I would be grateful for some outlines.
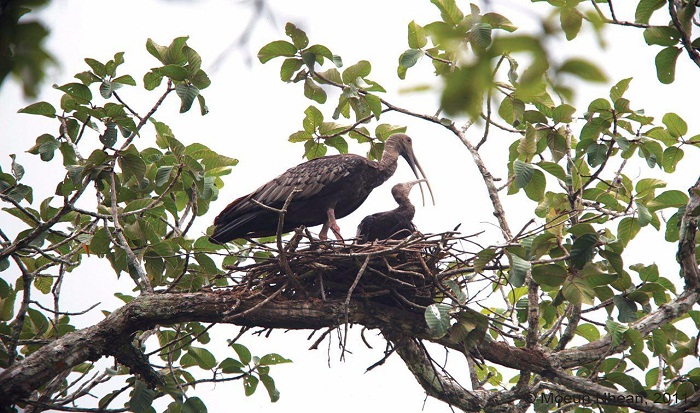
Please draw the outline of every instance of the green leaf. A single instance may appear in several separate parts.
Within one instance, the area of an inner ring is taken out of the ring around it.
[[[285,32],[287,36],[291,38],[294,45],[298,49],[303,49],[308,46],[309,40],[306,34],[303,30],[299,29],[292,23],[287,23],[285,26]]]
[[[341,57],[333,55],[331,51],[325,46],[319,44],[315,44],[306,49],[306,52],[314,54],[316,57],[316,61],[322,64],[323,60],[321,57],[331,60],[333,60],[335,64],[337,59]],[[336,68],[342,66],[342,63],[339,65],[336,64]]]
[[[206,105],[203,95],[199,94],[197,96],[198,103],[200,107],[200,114],[203,116],[209,113],[209,109]]]
[[[510,275],[509,280],[512,285],[516,287],[521,287],[524,283],[527,271],[531,269],[531,263],[528,261],[512,253],[508,253],[508,257],[510,261],[511,265]]]
[[[313,136],[310,132],[304,131],[298,131],[293,133],[288,137],[289,142],[303,142],[311,140],[313,140]]]
[[[155,397],[155,391],[148,388],[148,387],[143,381],[136,379],[134,383],[134,387],[131,393],[128,405],[129,411],[136,413],[149,412],[153,401]]]
[[[595,167],[601,165],[606,161],[609,148],[608,148],[607,144],[602,143],[600,144],[593,144],[588,147],[586,151],[587,156],[587,160],[590,166]]]
[[[267,391],[271,401],[273,403],[278,401],[280,397],[280,393],[276,387],[273,379],[269,375],[265,374],[260,374],[260,381],[262,381]]]
[[[52,278],[48,277],[37,276],[34,280],[34,285],[38,290],[44,294],[48,294],[51,290],[52,284],[53,286],[53,282]]]
[[[153,90],[161,84],[163,77],[163,75],[159,73],[154,71],[150,71],[145,74],[143,79],[144,83],[144,88],[147,90]]]
[[[665,240],[669,242],[677,242],[679,239],[680,220],[680,216],[685,209],[686,208],[681,208],[678,212],[674,214],[667,220],[665,234]]]
[[[663,116],[662,121],[667,128],[672,137],[677,138],[686,135],[688,131],[688,127],[687,124],[681,117],[674,113],[667,113]]]
[[[535,169],[533,172],[532,178],[528,184],[523,188],[527,196],[534,201],[539,202],[543,199],[546,187],[546,178],[543,172]]]
[[[593,325],[588,323],[584,323],[577,326],[576,330],[576,334],[584,338],[590,342],[600,339],[600,333],[598,329]]]
[[[175,81],[181,82],[188,78],[188,74],[187,70],[183,67],[179,65],[173,64],[169,64],[171,65],[166,65],[162,67],[154,69],[153,70],[158,72],[163,75]]]
[[[181,99],[180,113],[184,113],[188,111],[191,107],[193,103],[195,98],[199,95],[199,89],[195,86],[191,84],[190,85],[182,84],[178,84],[176,87],[176,93]]]
[[[413,67],[424,54],[423,50],[415,49],[408,49],[400,56],[399,61],[399,65],[403,67],[408,68]]]
[[[621,372],[611,372],[606,374],[604,378],[625,388],[629,392],[633,394],[642,394],[644,391],[644,389],[640,382],[635,378],[631,376]]]
[[[546,172],[563,181],[567,180],[566,179],[566,173],[563,168],[563,167],[556,163],[546,161],[542,161],[535,164],[540,168]]]
[[[663,155],[662,166],[665,172],[670,173],[675,172],[678,162],[684,157],[684,151],[678,147],[672,146],[665,149]]]
[[[485,14],[480,18],[481,23],[489,24],[492,28],[504,30],[508,32],[514,32],[518,28],[511,21],[504,16],[497,13],[490,12]]]
[[[492,41],[492,28],[490,25],[482,23],[478,23],[473,26],[471,30],[470,43],[475,50],[483,51],[491,45]]]
[[[306,77],[304,85],[304,95],[308,98],[317,102],[321,104],[325,103],[327,98],[326,92],[317,84],[310,78]]]
[[[678,43],[680,36],[679,32],[675,28],[668,26],[652,26],[644,29],[643,35],[645,40],[648,45],[673,46]]]
[[[444,22],[453,25],[460,23],[465,16],[456,4],[455,0],[431,0],[431,4],[432,3],[437,6],[441,13],[441,17]]]
[[[563,284],[567,276],[567,272],[565,268],[556,264],[545,264],[532,267],[532,277],[538,284],[553,287],[557,287]]]
[[[613,298],[613,302],[617,308],[619,313],[618,316],[618,320],[623,323],[629,323],[634,321],[638,318],[636,313],[637,309],[637,306],[635,302],[626,298],[621,295],[615,295]]]
[[[624,93],[628,90],[629,84],[633,78],[627,78],[620,81],[610,89],[610,97],[612,102],[615,102],[624,95]]]
[[[115,88],[113,88],[112,82],[105,80],[101,83],[99,90],[101,96],[106,99],[110,98]]]
[[[535,171],[533,165],[529,163],[524,162],[518,159],[516,159],[513,164],[513,169],[515,177],[514,183],[517,188],[524,188],[531,181]]]
[[[635,13],[635,23],[645,24],[649,23],[650,18],[655,11],[663,7],[667,4],[667,0],[640,0],[637,6]]]
[[[50,103],[43,101],[35,103],[30,105],[19,110],[18,113],[23,113],[37,115],[41,115],[53,118],[55,117],[56,111],[54,107]]]
[[[287,58],[282,64],[280,70],[280,77],[282,81],[289,82],[292,78],[294,74],[302,67],[304,63],[301,59],[295,58]]]
[[[259,381],[257,377],[250,375],[246,375],[243,380],[244,388],[245,395],[248,396],[252,395],[256,391]]]
[[[637,207],[638,221],[640,227],[644,227],[647,225],[652,221],[653,217],[652,213],[642,204],[637,203]]]
[[[17,162],[16,161],[16,156],[15,154],[11,154],[10,156],[12,160],[11,165],[12,173],[16,179],[17,182],[21,181],[21,180],[24,175],[25,171],[24,167]]]
[[[304,156],[309,160],[325,156],[327,152],[327,146],[312,139],[305,142],[305,152]]]
[[[320,110],[314,106],[309,106],[304,112],[306,116],[303,120],[303,126],[305,131],[309,133],[313,133],[323,122],[324,117]]]
[[[181,409],[181,413],[207,413],[207,408],[203,401],[197,397],[188,397],[183,404]]]
[[[574,305],[589,304],[593,304],[593,297],[596,295],[592,288],[589,287],[585,281],[579,277],[574,277],[573,279],[567,280],[564,283],[561,291],[565,299]]]
[[[567,40],[573,40],[577,35],[581,29],[583,17],[576,9],[575,7],[565,7],[560,10],[560,23],[563,31],[564,31]]]
[[[483,342],[489,325],[487,317],[477,311],[469,309],[461,309],[457,315],[457,323],[451,328],[450,337],[451,340],[462,343],[464,349],[467,350],[475,348]]]
[[[238,360],[228,357],[219,364],[219,368],[223,373],[228,374],[238,374],[243,372],[245,365]]]
[[[262,357],[259,362],[259,365],[274,365],[287,363],[291,363],[292,361],[281,356],[281,355],[275,353],[271,353]]]
[[[205,370],[209,370],[214,368],[217,364],[216,360],[213,354],[204,348],[194,347],[190,347],[187,353],[181,357],[181,364],[185,367],[196,365]]]
[[[184,51],[188,37],[186,36],[175,38],[171,43],[165,50],[165,59],[164,64],[176,64],[182,66],[187,62],[187,57]]]
[[[146,172],[146,165],[143,159],[137,154],[129,152],[123,152],[118,159],[119,164],[127,180],[132,176],[136,177],[137,181],[143,179]]]
[[[474,271],[477,273],[481,273],[486,265],[496,256],[496,251],[492,248],[488,248],[478,252],[474,260]]]
[[[530,159],[537,151],[537,137],[538,135],[536,129],[529,124],[524,135],[520,140],[517,147],[518,154],[525,156],[526,159]]]
[[[653,212],[661,209],[668,208],[677,208],[685,206],[688,202],[689,199],[687,194],[681,191],[677,190],[670,190],[662,193],[647,203],[646,206],[650,212]]]
[[[106,68],[104,64],[94,59],[90,58],[85,58],[84,60],[92,70],[94,74],[101,78],[105,77],[107,74]]]
[[[100,141],[104,144],[105,147],[110,148],[114,146],[117,141],[118,137],[117,132],[117,127],[116,123],[112,122],[108,122],[105,129],[104,133],[99,137]]]
[[[668,184],[666,182],[660,179],[652,178],[645,178],[639,180],[635,186],[635,190],[637,193],[636,197],[641,198],[645,197],[649,194],[654,192],[655,189],[664,187]]]
[[[420,49],[426,46],[427,42],[426,34],[425,33],[425,29],[414,21],[411,21],[408,25],[408,44],[410,48],[415,49]]]
[[[48,134],[43,134],[37,138],[34,146],[27,150],[27,152],[32,154],[39,155],[43,161],[47,162],[53,159],[54,154],[55,150],[60,147],[60,143],[57,139],[52,136]]]
[[[635,237],[640,230],[640,226],[636,218],[629,217],[624,217],[618,225],[617,233],[617,237],[622,243],[625,246]]]
[[[338,150],[339,153],[348,153],[348,145],[346,140],[341,136],[336,136],[334,137],[325,139],[325,144]]]
[[[81,83],[68,83],[61,86],[54,85],[54,88],[60,90],[77,101],[81,103],[87,103],[92,100],[92,94],[89,88]]]
[[[167,51],[167,47],[159,45],[149,38],[146,43],[146,48],[148,52],[162,63],[166,64],[165,58]]]
[[[675,79],[676,61],[682,50],[677,47],[667,47],[658,53],[655,58],[655,64],[657,73],[657,77],[660,82],[664,84],[671,84]]]
[[[362,60],[354,65],[348,67],[343,71],[342,76],[343,83],[348,84],[352,83],[358,78],[363,78],[369,75],[371,71],[371,63],[365,60]]]
[[[584,80],[595,82],[606,82],[607,78],[603,72],[594,64],[586,60],[578,58],[569,58],[559,68],[559,73],[568,73],[576,76]]]
[[[623,339],[623,334],[630,328],[615,321],[610,318],[606,321],[606,330],[610,333],[612,341],[612,345],[615,346],[619,345]]]
[[[573,120],[573,114],[577,111],[573,106],[566,104],[561,104],[554,109],[552,113],[552,120],[556,123],[571,123]]]
[[[112,79],[112,83],[124,84],[125,85],[136,86],[136,83],[132,76],[128,75],[123,75],[116,78]]]
[[[260,62],[264,64],[268,61],[274,58],[282,56],[290,57],[295,56],[298,50],[296,46],[289,42],[282,40],[277,40],[279,41],[274,41],[262,47],[258,53],[258,58]]]
[[[234,350],[237,354],[239,358],[242,363],[247,365],[251,362],[252,358],[251,354],[247,347],[241,344],[237,343],[233,343],[229,345],[234,349]]]
[[[426,322],[431,336],[435,338],[443,337],[447,332],[450,326],[450,318],[449,311],[451,307],[448,305],[439,303],[437,304],[432,304],[425,309],[424,317]]]
[[[595,255],[595,250],[599,241],[597,233],[586,233],[576,238],[571,249],[570,258],[572,267],[579,269],[582,269],[586,263],[590,262]]]
[[[506,96],[499,107],[498,114],[506,121],[510,124],[517,126],[521,122],[523,115],[525,107],[523,100],[513,98],[512,96]]]

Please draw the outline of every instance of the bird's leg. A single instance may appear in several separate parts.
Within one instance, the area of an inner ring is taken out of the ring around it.
[[[340,233],[340,229],[336,221],[334,210],[332,207],[327,210],[327,221],[322,230],[320,235],[327,236],[327,231],[329,227],[333,233],[338,241],[344,241]],[[325,233],[324,231],[325,228]]]
[[[326,223],[324,223],[321,230],[319,234],[319,238],[321,241],[325,241],[328,239],[327,232],[328,234],[329,225],[327,221]]]

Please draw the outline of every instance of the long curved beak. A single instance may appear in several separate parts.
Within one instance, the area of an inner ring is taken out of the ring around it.
[[[435,201],[432,189],[423,170],[411,149],[407,151],[404,157],[408,163],[417,179],[417,182],[425,182],[427,186],[430,193],[431,199],[435,206]],[[423,206],[425,206],[425,200],[424,191],[422,185],[420,185],[421,194],[422,198]],[[418,172],[420,172],[420,177]]]

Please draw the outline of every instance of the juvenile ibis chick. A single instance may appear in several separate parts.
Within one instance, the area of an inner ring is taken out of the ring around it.
[[[396,184],[391,191],[394,198],[399,206],[394,210],[376,213],[365,217],[360,223],[357,229],[357,237],[358,243],[365,243],[377,240],[396,239],[404,239],[416,230],[415,226],[412,222],[415,212],[415,208],[410,201],[409,196],[412,187],[417,183],[424,181],[423,179],[404,183]]]

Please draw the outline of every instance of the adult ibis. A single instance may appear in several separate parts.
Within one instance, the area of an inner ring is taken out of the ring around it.
[[[366,200],[371,191],[391,177],[396,170],[398,157],[402,156],[410,166],[416,178],[425,180],[434,203],[432,191],[423,171],[414,154],[410,137],[404,134],[394,134],[386,140],[381,160],[377,162],[355,154],[342,154],[316,158],[293,167],[254,191],[231,202],[214,220],[214,230],[209,240],[218,243],[224,243],[234,239],[271,236],[277,233],[279,214],[273,209],[280,210],[291,195],[291,199],[284,217],[283,232],[288,232],[302,225],[309,227],[323,224],[318,238],[326,241],[329,228],[338,240],[342,239],[336,220],[353,212]]]
[[[414,185],[422,181],[422,179],[410,182],[397,184],[392,187],[391,193],[399,207],[389,211],[379,212],[365,217],[359,224],[356,237],[358,243],[365,243],[377,240],[398,239],[406,238],[416,230],[415,226],[412,221],[415,213],[415,208],[409,198],[410,192]]]

